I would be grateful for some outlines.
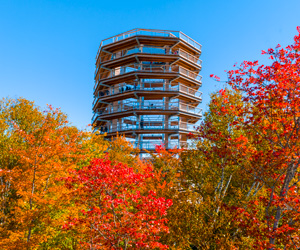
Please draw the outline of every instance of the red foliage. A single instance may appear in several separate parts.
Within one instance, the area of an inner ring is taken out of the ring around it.
[[[168,233],[167,221],[165,217],[167,209],[172,205],[172,201],[157,197],[155,191],[145,191],[145,187],[148,179],[154,177],[152,169],[148,166],[141,173],[136,173],[133,169],[122,163],[112,164],[108,159],[94,159],[90,165],[74,172],[74,176],[65,179],[67,187],[72,190],[78,206],[83,206],[80,216],[70,218],[63,228],[68,229],[77,229],[87,236],[81,242],[84,247],[96,249],[113,249],[138,248],[161,249],[166,249],[169,247],[158,242],[162,233]]]
[[[213,74],[210,74],[210,77],[215,79],[216,81],[220,81],[220,77],[217,76]]]
[[[268,55],[271,62],[270,66],[259,65],[258,61],[251,62],[245,61],[237,68],[228,72],[230,87],[242,93],[242,104],[233,106],[224,105],[228,102],[225,90],[221,90],[219,94],[224,100],[219,108],[218,115],[222,116],[233,115],[235,119],[230,126],[243,131],[244,135],[233,137],[216,129],[210,124],[205,124],[199,131],[201,139],[207,139],[211,141],[225,140],[229,143],[224,147],[215,147],[214,149],[220,157],[230,156],[233,163],[241,167],[250,174],[259,182],[266,187],[266,192],[256,200],[248,204],[247,209],[238,208],[240,212],[236,219],[248,235],[256,239],[256,245],[258,249],[281,249],[281,245],[288,249],[299,249],[300,245],[299,232],[299,221],[300,217],[299,206],[300,197],[299,190],[300,175],[299,171],[300,159],[300,41],[300,27],[297,27],[299,34],[294,37],[294,44],[283,48],[279,45],[274,49],[269,49],[261,53]],[[265,211],[263,216],[259,216],[259,211]]]

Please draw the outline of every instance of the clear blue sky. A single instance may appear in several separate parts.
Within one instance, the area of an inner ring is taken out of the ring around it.
[[[90,121],[92,114],[94,62],[96,53],[101,40],[125,31],[135,28],[146,28],[180,30],[199,42],[203,45],[202,59],[203,63],[203,86],[201,90],[204,94],[202,106],[205,110],[209,99],[209,94],[223,86],[208,78],[211,73],[218,75],[222,78],[226,77],[224,70],[229,70],[235,62],[246,60],[262,59],[261,50],[274,47],[279,43],[285,45],[292,43],[296,30],[296,26],[300,24],[300,0],[252,0],[244,1],[238,0],[232,1],[210,0],[157,0],[141,1],[65,0],[34,0],[0,0],[0,97],[10,97],[15,98],[21,96],[35,101],[37,105],[44,107],[48,104],[61,108],[63,112],[67,113],[71,122],[80,128],[84,128]]]

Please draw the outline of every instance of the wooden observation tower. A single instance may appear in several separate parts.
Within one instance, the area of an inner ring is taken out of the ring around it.
[[[140,149],[143,154],[145,150],[153,151],[156,145],[163,145],[168,149],[176,147],[186,147],[188,142],[187,134],[195,129],[195,123],[202,117],[202,111],[198,106],[202,99],[199,89],[202,83],[199,73],[201,69],[201,62],[199,58],[201,53],[201,45],[181,32],[175,31],[140,29],[134,29],[116,36],[103,40],[100,45],[96,58],[96,64],[93,109],[94,115],[91,122],[100,133],[106,133],[106,137],[110,138],[120,134],[125,136],[135,147]]]

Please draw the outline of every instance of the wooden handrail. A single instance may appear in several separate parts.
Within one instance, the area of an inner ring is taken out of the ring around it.
[[[136,33],[137,36],[139,31],[143,31],[153,33],[161,33],[176,37],[188,43],[200,51],[201,51],[202,45],[182,32],[180,31],[163,30],[149,29],[143,29],[137,28],[132,30],[131,30],[105,39],[101,41],[96,57],[96,61],[100,53],[102,47],[108,44],[116,42],[116,38],[120,37],[124,37],[122,40],[126,38],[130,37],[130,35]],[[110,40],[112,40],[113,41],[106,44],[103,43]]]

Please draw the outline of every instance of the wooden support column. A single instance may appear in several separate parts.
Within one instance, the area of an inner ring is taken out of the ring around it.
[[[168,134],[164,134],[164,142],[163,142],[166,149],[170,148],[169,147],[169,135]]]
[[[170,80],[168,79],[169,80],[165,80],[165,90],[168,91],[170,90]]]

